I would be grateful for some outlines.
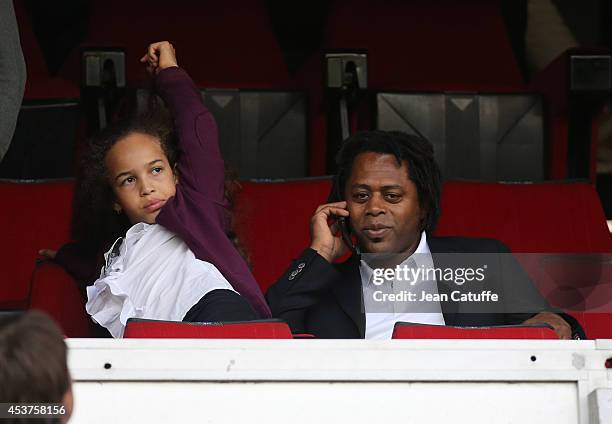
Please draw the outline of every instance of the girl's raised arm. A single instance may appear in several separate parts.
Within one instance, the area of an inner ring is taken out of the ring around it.
[[[156,75],[155,80],[157,92],[165,102],[173,117],[179,141],[180,157],[178,167],[180,184],[184,184],[220,203],[224,203],[224,175],[225,171],[219,148],[217,127],[212,115],[203,104],[200,92],[186,72],[178,66],[174,48],[168,41],[149,44],[147,52],[141,59],[149,71]]]

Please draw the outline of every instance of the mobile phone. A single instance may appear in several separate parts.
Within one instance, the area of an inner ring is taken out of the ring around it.
[[[348,217],[341,216],[336,218],[336,222],[337,222],[340,228],[341,234],[342,239],[346,246],[354,253],[359,254],[359,248],[353,243],[353,239],[350,228],[350,222]],[[335,176],[332,184],[332,188],[330,194],[328,198],[328,203],[343,201],[344,199],[340,185],[340,180],[338,176]]]

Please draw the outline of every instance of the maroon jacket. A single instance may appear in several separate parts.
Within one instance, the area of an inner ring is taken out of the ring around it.
[[[244,296],[262,317],[271,317],[270,310],[257,283],[244,260],[226,235],[226,213],[227,203],[224,197],[225,168],[219,149],[217,126],[212,115],[203,104],[200,92],[185,71],[180,68],[175,67],[162,70],[156,77],[156,89],[172,113],[179,141],[180,158],[178,165],[179,182],[177,186],[176,195],[165,204],[157,218],[157,222],[182,238],[198,259],[209,262],[216,266],[237,292]]]
[[[164,205],[157,218],[157,222],[176,234],[187,244],[197,258],[214,264],[236,291],[246,298],[258,314],[263,318],[271,317],[270,310],[257,283],[244,260],[226,235],[227,217],[227,203],[224,197],[225,167],[219,150],[217,126],[213,117],[203,104],[200,93],[187,73],[179,67],[163,69],[157,76],[155,82],[157,90],[172,114],[179,141],[178,183],[175,196]],[[76,248],[69,244],[60,249],[55,260],[81,282],[93,273],[89,271],[96,267],[99,274],[99,267],[90,258],[89,263],[76,254]],[[94,273],[95,277],[86,283],[91,283],[98,276]]]

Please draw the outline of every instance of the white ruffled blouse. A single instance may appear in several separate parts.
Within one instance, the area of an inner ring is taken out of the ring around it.
[[[190,308],[209,292],[216,289],[234,290],[231,285],[213,264],[197,259],[182,239],[158,224],[137,223],[128,230],[125,237],[118,239],[105,255],[105,265],[102,269],[100,277],[93,285],[87,288],[88,301],[85,308],[93,320],[109,330],[114,338],[122,337],[128,318],[141,318],[176,321],[181,321]]]

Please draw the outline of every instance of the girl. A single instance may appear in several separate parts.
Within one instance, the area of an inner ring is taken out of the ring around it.
[[[76,205],[84,198],[90,199],[90,216],[102,225],[96,232],[106,238],[112,234],[123,234],[106,253],[101,275],[87,290],[87,310],[95,321],[108,329],[114,337],[121,337],[128,318],[135,317],[166,320],[203,321],[236,321],[270,316],[270,312],[259,288],[244,261],[228,237],[226,231],[227,204],[224,194],[224,166],[219,150],[216,126],[210,113],[203,105],[200,94],[187,74],[178,66],[173,46],[167,42],[152,43],[141,60],[155,76],[156,89],[173,115],[178,143],[178,153],[173,150],[170,133],[156,117],[146,116],[114,125],[102,131],[92,142],[83,160],[82,179],[77,185]]]

